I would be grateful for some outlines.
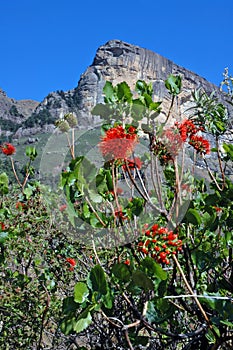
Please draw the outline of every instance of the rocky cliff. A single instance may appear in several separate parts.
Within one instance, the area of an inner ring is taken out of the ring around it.
[[[164,81],[170,74],[181,75],[183,88],[180,97],[180,109],[181,115],[189,105],[192,90],[201,87],[208,93],[215,91],[219,100],[224,101],[225,95],[219,91],[218,87],[193,72],[179,66],[158,54],[143,48],[136,46],[117,40],[113,40],[98,48],[96,55],[93,62],[81,76],[77,87],[69,91],[65,92],[60,90],[51,93],[39,104],[34,101],[15,101],[4,96],[4,102],[1,102],[1,97],[3,93],[0,93],[0,115],[3,122],[7,120],[15,120],[17,130],[10,130],[15,133],[15,137],[34,134],[43,131],[51,131],[55,120],[66,113],[72,112],[77,115],[79,123],[79,128],[86,128],[95,124],[99,118],[91,115],[92,108],[98,103],[103,101],[102,89],[107,79],[115,84],[122,81],[126,81],[132,89],[139,78],[153,84],[155,96],[158,100],[164,99],[163,108],[165,112],[168,107],[168,94],[164,85]],[[176,116],[173,112],[173,117],[176,119],[180,118],[180,114]],[[233,108],[228,104],[229,109]],[[8,106],[3,107],[4,103]]]
[[[18,101],[12,98],[9,98],[4,91],[0,88],[0,136],[5,135],[3,136],[8,136],[13,134],[22,124],[22,123],[28,119],[39,104],[39,102],[31,100],[20,100]]]

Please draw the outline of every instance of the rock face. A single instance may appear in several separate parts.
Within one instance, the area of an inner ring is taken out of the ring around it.
[[[181,97],[181,113],[188,108],[192,90],[202,88],[208,93],[215,91],[219,100],[224,101],[224,96],[215,85],[209,82],[205,79],[190,71],[177,65],[171,61],[152,51],[117,40],[111,40],[98,49],[92,65],[86,71],[81,77],[78,86],[74,91],[75,98],[79,103],[79,109],[77,113],[80,121],[82,121],[82,125],[88,123],[94,123],[95,121],[90,115],[90,111],[96,103],[103,102],[102,91],[105,81],[110,80],[114,85],[125,80],[133,90],[137,80],[141,79],[153,83],[155,97],[159,100],[163,99],[163,106],[165,113],[170,103],[170,98],[164,85],[164,81],[171,74],[182,76],[182,92],[179,96]],[[173,113],[174,119],[179,119],[179,115]],[[227,106],[231,109],[230,105]]]
[[[92,64],[81,76],[77,87],[66,92],[60,90],[51,93],[39,104],[34,101],[15,101],[6,97],[2,100],[3,93],[0,92],[0,115],[3,121],[10,120],[14,120],[17,126],[15,137],[34,134],[40,132],[47,132],[52,130],[55,120],[66,113],[72,112],[77,115],[80,129],[88,128],[98,122],[98,118],[91,115],[92,108],[98,103],[103,101],[102,89],[107,79],[114,84],[124,81],[133,89],[137,80],[141,79],[147,82],[152,82],[156,100],[163,100],[163,109],[165,113],[170,103],[170,98],[164,85],[164,81],[169,74],[182,75],[182,92],[180,95],[180,104],[178,110],[173,112],[173,118],[179,120],[184,112],[189,106],[190,103],[191,91],[201,87],[208,93],[216,91],[216,95],[221,102],[225,100],[224,94],[219,91],[218,87],[210,83],[205,79],[192,72],[153,52],[146,49],[117,40],[113,40],[98,48],[97,52]],[[228,108],[232,111],[232,106],[228,104]]]
[[[4,135],[8,136],[13,134],[17,129],[32,113],[38,105],[40,103],[32,100],[20,100],[18,101],[8,97],[4,91],[0,88],[0,136]]]
[[[163,109],[165,113],[170,106],[170,97],[164,85],[164,80],[171,74],[182,76],[182,92],[180,95],[180,109],[177,113],[173,111],[173,118],[177,120],[184,111],[189,107],[192,90],[202,88],[208,93],[215,91],[219,100],[224,102],[224,94],[220,93],[218,87],[196,74],[149,50],[117,40],[113,40],[98,48],[97,52],[92,64],[82,75],[76,88],[67,92],[58,91],[50,94],[36,109],[33,116],[35,122],[38,124],[40,120],[40,114],[45,110],[49,111],[51,120],[55,120],[61,115],[65,113],[72,112],[77,115],[79,122],[79,128],[86,128],[92,126],[98,121],[98,117],[92,116],[90,112],[95,105],[103,101],[103,97],[102,92],[104,84],[108,80],[115,84],[125,80],[133,90],[137,80],[141,79],[147,82],[152,82],[155,94],[155,98],[159,100],[163,99]],[[231,109],[230,105],[227,106]]]

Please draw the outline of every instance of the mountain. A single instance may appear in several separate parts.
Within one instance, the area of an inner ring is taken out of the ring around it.
[[[219,88],[198,75],[176,64],[170,60],[156,53],[146,49],[117,40],[111,40],[104,45],[99,47],[92,63],[81,76],[77,87],[66,92],[59,90],[52,92],[40,103],[33,101],[16,101],[7,97],[5,93],[0,90],[0,125],[2,135],[9,136],[16,138],[33,135],[44,132],[51,132],[54,128],[54,121],[66,113],[73,112],[78,118],[79,128],[82,129],[88,128],[98,122],[99,118],[91,115],[92,108],[98,103],[103,101],[102,89],[107,79],[115,84],[122,81],[126,81],[132,89],[139,78],[148,82],[152,82],[156,98],[159,100],[163,99],[163,110],[166,111],[170,102],[168,93],[164,85],[164,81],[169,74],[182,75],[182,92],[180,96],[180,104],[181,114],[185,111],[190,104],[191,92],[194,89],[203,88],[208,94],[215,91],[217,98],[226,104],[232,116],[232,106],[226,102],[226,95],[220,92]],[[179,116],[173,113],[173,119],[179,119]]]
[[[28,119],[39,104],[40,103],[32,100],[22,100],[18,101],[12,98],[7,97],[6,93],[0,88],[0,136],[9,136],[15,133],[18,128],[22,125],[22,123]]]

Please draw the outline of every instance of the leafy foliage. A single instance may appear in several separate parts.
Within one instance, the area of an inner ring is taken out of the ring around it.
[[[233,273],[232,255],[233,247],[232,233],[233,227],[233,183],[224,170],[232,167],[233,155],[232,144],[225,142],[220,146],[220,138],[227,128],[228,118],[225,107],[213,97],[199,91],[193,94],[194,107],[191,119],[169,126],[169,117],[175,107],[174,98],[178,99],[182,86],[181,77],[170,75],[164,84],[171,96],[171,105],[164,123],[160,124],[158,116],[162,110],[162,102],[155,99],[152,85],[141,80],[137,81],[133,93],[125,81],[114,86],[111,82],[106,82],[103,90],[105,103],[96,105],[92,112],[103,119],[99,144],[101,164],[99,168],[84,155],[75,156],[74,131],[77,122],[74,115],[68,114],[63,118],[73,132],[71,141],[65,127],[62,131],[68,136],[71,161],[62,172],[59,186],[65,192],[66,205],[57,202],[56,194],[33,179],[33,169],[31,164],[37,156],[36,147],[27,147],[25,154],[27,158],[23,183],[18,179],[13,154],[5,154],[10,159],[18,186],[12,187],[5,172],[0,175],[0,223],[1,275],[3,282],[0,288],[1,300],[1,323],[0,346],[9,349],[17,348],[28,349],[67,349],[73,346],[80,349],[97,349],[99,343],[103,349],[229,349],[232,345],[233,311],[232,307]],[[191,148],[194,153],[193,166],[195,170],[195,159],[202,159],[210,176],[209,181],[195,178],[195,173],[185,168],[184,153]],[[218,158],[219,172],[213,174],[208,163],[209,141],[205,138],[207,132],[212,135],[216,143],[212,150]],[[50,193],[53,213],[49,212],[41,194],[43,190]],[[113,146],[112,158],[105,156]],[[141,140],[143,147],[137,147]]]

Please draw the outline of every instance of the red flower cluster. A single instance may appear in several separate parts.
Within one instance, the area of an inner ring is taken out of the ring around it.
[[[76,262],[75,259],[71,258],[66,258],[66,262],[70,264],[71,265],[69,269],[71,271],[73,271],[75,266],[76,266]]]
[[[104,157],[108,157],[108,160],[117,159],[126,159],[130,156],[134,149],[138,141],[138,138],[135,127],[131,126],[125,130],[122,125],[118,125],[107,130],[99,145],[100,150]]]
[[[26,204],[22,202],[17,202],[15,206],[17,208],[15,209],[22,210],[26,208]]]
[[[209,141],[200,136],[194,135],[193,134],[190,138],[189,144],[192,145],[197,152],[203,154],[209,154],[210,152],[210,145]]]
[[[5,230],[5,224],[2,222],[0,222],[0,226],[2,232],[3,231]]]
[[[146,255],[150,255],[153,258],[159,263],[169,264],[169,257],[171,254],[175,254],[182,249],[182,241],[178,239],[178,235],[173,233],[173,231],[169,231],[167,228],[161,227],[160,228],[158,224],[154,224],[150,229],[144,229],[144,236],[142,240],[138,244],[138,250]]]
[[[153,149],[154,153],[158,156],[162,165],[169,163],[169,162],[174,160],[174,157],[178,155],[178,153],[182,147],[183,141],[177,129],[171,128],[167,128],[162,134],[162,135],[155,139],[154,146],[153,144]]]
[[[200,129],[197,129],[196,127],[191,120],[189,120],[185,119],[180,125],[178,124],[177,124],[180,135],[184,143],[187,139],[187,138],[191,136],[196,134]]]
[[[168,151],[172,156],[173,157],[177,156],[183,144],[183,141],[179,133],[173,128],[169,128],[163,131],[162,138],[163,142],[166,146]]]
[[[12,144],[8,143],[4,143],[4,144],[0,146],[0,148],[2,152],[3,153],[8,156],[13,155],[16,151],[15,147]]]
[[[178,124],[178,129],[181,137],[184,142],[189,138],[189,144],[195,148],[198,153],[205,154],[209,154],[210,152],[210,145],[209,141],[200,136],[196,135],[198,131],[203,131],[202,127],[197,128],[191,120],[184,120],[179,126]]]

